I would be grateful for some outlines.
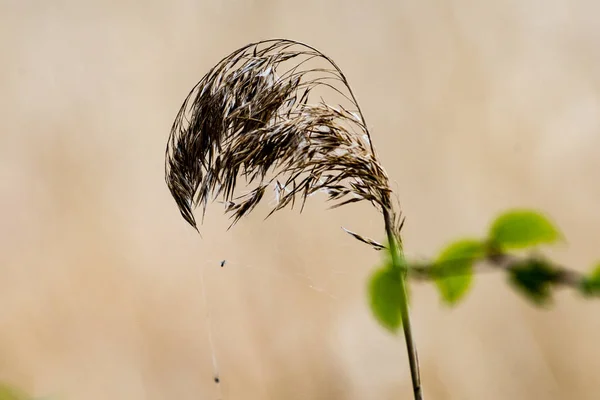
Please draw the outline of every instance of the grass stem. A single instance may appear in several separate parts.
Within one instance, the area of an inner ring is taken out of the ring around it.
[[[406,264],[403,259],[400,239],[394,234],[393,223],[390,211],[384,208],[383,213],[385,221],[385,226],[391,253],[393,265],[400,275],[400,307],[402,323],[409,361],[414,397],[415,400],[422,400],[422,390],[421,386],[419,365],[416,345],[413,338],[408,303],[408,297],[406,287],[406,275],[407,273]]]

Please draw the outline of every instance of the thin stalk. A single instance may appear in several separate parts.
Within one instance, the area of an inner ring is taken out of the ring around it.
[[[385,221],[385,226],[394,268],[399,272],[400,282],[400,307],[402,323],[409,361],[414,397],[415,400],[423,400],[421,386],[419,365],[416,345],[413,338],[408,305],[408,297],[406,287],[406,275],[407,271],[405,263],[401,261],[401,244],[397,242],[401,239],[395,236],[393,226],[393,222],[389,210],[384,208],[383,213]]]

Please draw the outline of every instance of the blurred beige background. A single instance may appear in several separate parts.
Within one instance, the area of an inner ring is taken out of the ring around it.
[[[284,37],[304,41],[329,54],[347,74],[371,127],[374,143],[396,186],[407,219],[404,232],[408,256],[428,257],[457,235],[480,235],[496,212],[513,206],[540,207],[554,218],[569,240],[551,255],[581,271],[600,258],[600,34],[597,3],[581,0],[440,1],[273,1],[32,1],[2,0],[0,11],[0,178],[0,379],[51,399],[204,399],[208,400],[297,399],[410,399],[411,391],[402,337],[391,337],[376,325],[365,305],[365,280],[380,256],[342,232],[340,225],[380,240],[383,235],[379,215],[365,204],[328,212],[322,198],[314,198],[303,215],[287,210],[264,222],[267,204],[230,231],[218,205],[210,208],[200,238],[180,217],[163,179],[164,151],[171,123],[189,90],[213,64],[236,48],[261,38]],[[426,399],[597,399],[600,395],[600,304],[584,301],[571,292],[561,292],[550,310],[536,310],[508,289],[501,274],[481,275],[465,303],[452,311],[441,305],[431,284],[415,285],[413,314]],[[213,352],[221,384],[214,384]],[[202,275],[206,289],[207,308],[202,297]]]

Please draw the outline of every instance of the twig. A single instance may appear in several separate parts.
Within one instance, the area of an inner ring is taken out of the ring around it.
[[[503,270],[508,272],[516,270],[526,263],[540,261],[540,257],[532,256],[523,257],[505,253],[497,253],[479,261],[478,265],[491,267],[490,271],[497,270]],[[553,274],[550,278],[550,282],[555,285],[578,290],[585,280],[585,276],[581,273],[549,261],[544,259],[545,264],[553,269]],[[440,269],[441,264],[434,262],[427,262],[410,265],[408,271],[409,278],[420,280],[430,280],[446,276],[456,276],[452,271]],[[451,261],[457,261],[456,259]]]

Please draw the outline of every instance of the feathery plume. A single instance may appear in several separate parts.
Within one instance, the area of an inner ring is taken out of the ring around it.
[[[277,39],[257,42],[236,50],[213,67],[190,92],[176,118],[171,131],[166,152],[166,181],[184,219],[197,230],[197,223],[192,210],[201,204],[204,214],[209,201],[220,199],[233,219],[231,226],[255,208],[270,187],[275,191],[276,204],[269,214],[301,200],[303,206],[308,196],[323,191],[334,204],[332,208],[360,201],[369,201],[382,212],[387,209],[395,221],[398,239],[401,222],[393,210],[388,176],[377,159],[363,115],[344,74],[330,58],[312,47],[290,40]],[[245,180],[249,191],[239,196],[235,191],[240,177]],[[337,97],[341,102],[334,106],[322,99],[326,95]],[[365,243],[371,241],[352,234]],[[322,92],[319,100],[315,100],[318,92]],[[311,66],[318,61],[325,65]]]

